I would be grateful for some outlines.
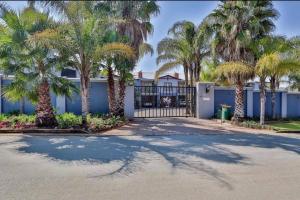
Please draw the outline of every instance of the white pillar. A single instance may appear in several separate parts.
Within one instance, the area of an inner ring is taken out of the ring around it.
[[[133,119],[134,117],[134,86],[126,86],[125,96],[124,107],[124,113],[126,118],[129,119]]]
[[[207,119],[213,117],[214,113],[214,87],[213,83],[197,83],[196,86],[196,117],[198,118],[202,118]]]
[[[282,95],[281,108],[281,118],[287,118],[287,91],[284,91],[280,94]]]
[[[57,95],[56,98],[56,106],[57,112],[58,114],[62,114],[65,113],[66,109],[66,100],[65,95],[59,96],[61,95]]]
[[[252,118],[253,116],[253,88],[247,88],[247,117]]]

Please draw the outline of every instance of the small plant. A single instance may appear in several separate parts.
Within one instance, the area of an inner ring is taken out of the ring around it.
[[[58,115],[57,114],[56,118],[58,122],[58,127],[61,128],[70,128],[79,127],[81,124],[81,117],[76,115],[72,113],[66,113]]]
[[[0,122],[4,121],[8,119],[8,116],[4,114],[0,114]]]

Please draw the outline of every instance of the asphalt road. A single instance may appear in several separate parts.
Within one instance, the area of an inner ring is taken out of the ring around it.
[[[300,198],[300,135],[252,134],[236,134],[198,135],[139,136],[86,137],[63,136],[18,136],[14,135],[0,136],[0,199],[7,200],[28,200],[65,199],[80,200],[85,199],[118,200],[122,199],[139,200],[167,200],[232,199],[245,200],[250,199],[295,200]]]

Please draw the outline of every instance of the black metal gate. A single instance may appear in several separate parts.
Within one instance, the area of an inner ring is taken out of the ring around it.
[[[195,117],[196,98],[196,91],[195,87],[163,86],[135,86],[135,111],[134,116],[138,118],[146,118],[169,117]]]

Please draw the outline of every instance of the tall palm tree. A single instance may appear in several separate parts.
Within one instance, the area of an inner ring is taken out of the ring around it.
[[[290,51],[294,48],[291,42],[290,42],[282,36],[269,35],[252,42],[250,46],[255,58],[256,64],[256,74],[260,79],[260,83],[261,89],[260,87],[261,110],[261,117],[260,123],[263,124],[265,116],[265,96],[266,78],[270,78],[271,97],[272,113],[272,117],[275,118],[275,105],[276,101],[275,94],[276,80],[279,78],[277,73],[270,70],[276,68],[270,66],[275,66],[281,62],[281,58],[280,54],[286,52]],[[287,61],[287,57],[286,57],[284,61]],[[295,63],[297,61],[294,59]],[[282,67],[284,65],[279,65]],[[291,56],[288,57],[291,59]],[[290,66],[285,66],[288,67]]]
[[[166,38],[164,39],[158,43],[157,48],[158,56],[156,60],[157,64],[163,63],[160,67],[156,72],[156,78],[161,74],[174,68],[175,67],[183,66],[185,78],[185,86],[189,86],[189,78],[190,58],[191,56],[188,43],[184,40],[170,38]],[[190,77],[191,80],[194,77]]]
[[[159,55],[157,59],[157,64],[163,63],[163,65],[158,69],[156,74],[158,75],[175,67],[182,65],[184,69],[184,72],[186,81],[186,85],[188,85],[188,78],[191,86],[194,85],[194,81],[199,81],[201,70],[201,63],[205,57],[210,54],[209,41],[211,34],[205,23],[200,24],[198,27],[193,23],[189,21],[181,21],[176,23],[169,29],[168,33],[171,37],[162,40],[158,45],[157,51]]]
[[[210,25],[210,27],[214,32],[214,39],[212,43],[214,48],[213,50],[217,55],[221,59],[227,62],[238,62],[242,61],[248,63],[251,65],[255,65],[255,57],[250,48],[251,42],[261,38],[270,33],[275,27],[275,26],[272,20],[277,18],[278,12],[274,9],[271,1],[266,0],[262,1],[223,1],[211,14],[206,17],[205,22]],[[243,90],[244,80],[239,80],[235,81],[236,85],[236,103],[241,103],[242,105],[236,105],[235,110],[242,112],[242,113],[235,112],[235,119],[238,120],[237,118],[244,117],[243,107],[243,100],[242,102],[243,95],[239,95]],[[241,65],[237,65],[235,68],[238,72],[242,72],[246,68]],[[243,67],[238,70],[238,66]],[[252,76],[244,76],[246,78]]]
[[[271,77],[276,75],[277,76],[281,76],[290,72],[294,72],[300,69],[300,61],[292,56],[288,54],[281,54],[277,52],[273,52],[275,53],[266,54],[261,57],[258,61],[256,65],[256,72],[259,77],[260,77],[261,81],[261,116],[260,123],[262,124],[264,123],[265,97],[265,80],[267,76]],[[272,109],[272,116],[274,119],[275,110]],[[273,102],[273,98],[272,96],[272,100]]]
[[[235,96],[235,106],[233,118],[233,121],[237,121],[244,118],[244,92],[243,88],[245,81],[246,81],[254,77],[254,72],[253,67],[247,64],[237,61],[235,62],[227,62],[222,64],[218,66],[217,71],[218,74],[224,76],[234,84],[236,85]]]
[[[118,21],[118,19],[110,17],[109,10],[105,7],[99,7],[97,2],[89,1],[42,1],[41,3],[55,11],[60,11],[62,16],[62,20],[64,20],[64,25],[62,26],[61,35],[64,36],[65,42],[59,46],[60,52],[69,57],[69,65],[77,69],[80,73],[80,86],[82,105],[82,123],[83,127],[87,127],[87,116],[89,112],[89,93],[90,79],[95,73],[98,70],[105,55],[113,53],[120,53],[123,55],[127,55],[129,49],[128,45],[121,43],[106,43],[103,40],[107,30],[113,25],[112,22]]]
[[[114,1],[106,2],[116,16],[121,18],[124,21],[118,24],[117,25],[117,30],[120,35],[128,42],[135,52],[135,59],[130,59],[119,56],[115,63],[116,65],[116,69],[120,76],[119,81],[119,96],[117,105],[118,105],[117,111],[119,115],[124,115],[124,106],[125,88],[127,80],[129,80],[132,75],[129,73],[135,66],[138,60],[147,53],[153,54],[153,51],[151,45],[147,44],[146,41],[150,33],[151,35],[153,31],[153,27],[150,21],[151,17],[157,15],[159,12],[159,8],[155,1]],[[101,3],[97,5],[104,5]]]
[[[10,85],[5,90],[5,96],[10,99],[15,100],[26,97],[34,101],[37,101],[36,112],[36,125],[44,127],[55,126],[57,123],[53,110],[50,97],[50,87],[57,94],[64,94],[70,96],[73,85],[67,80],[56,76],[54,69],[59,65],[62,59],[60,56],[55,53],[55,49],[51,48],[46,41],[40,40],[43,36],[47,35],[48,38],[55,36],[57,25],[51,18],[48,13],[43,13],[37,10],[33,7],[28,7],[18,13],[2,5],[1,7],[1,18],[3,22],[2,27],[3,32],[0,35],[0,58],[2,61],[2,69],[7,73],[14,73],[14,79]]]

